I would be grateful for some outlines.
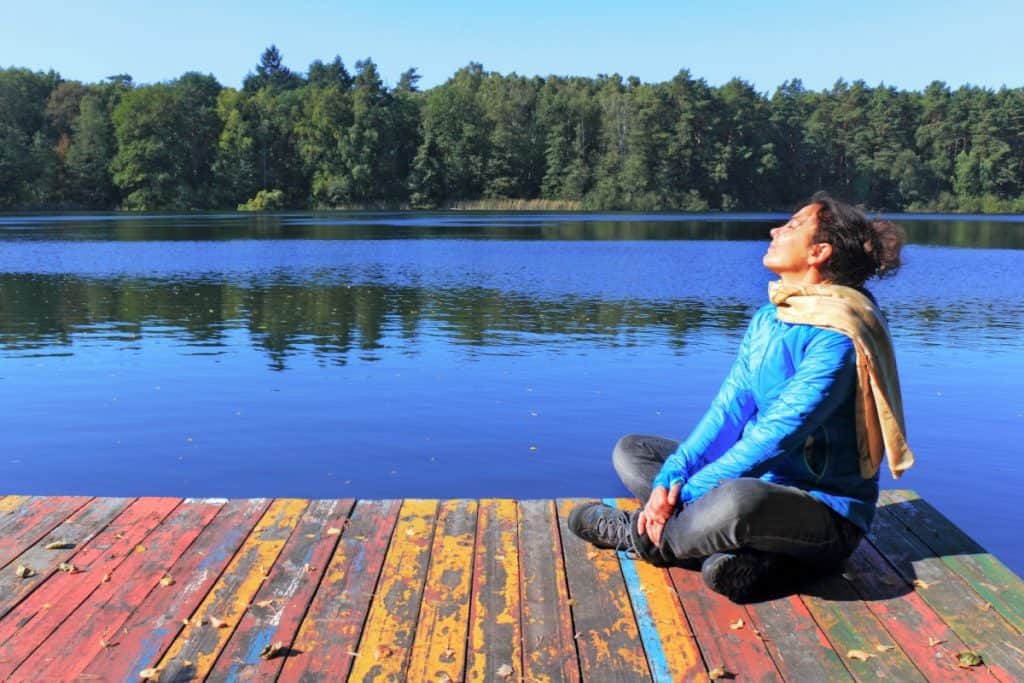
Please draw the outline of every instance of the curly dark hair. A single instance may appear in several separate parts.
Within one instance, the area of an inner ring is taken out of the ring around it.
[[[905,241],[905,233],[899,225],[885,220],[869,218],[858,208],[834,198],[824,191],[818,191],[803,206],[816,204],[821,207],[817,215],[818,226],[812,241],[832,245],[832,254],[821,269],[822,275],[836,284],[859,287],[872,277],[884,278],[894,275],[901,265],[900,251]]]

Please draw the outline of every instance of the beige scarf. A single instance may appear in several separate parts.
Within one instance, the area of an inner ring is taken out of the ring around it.
[[[852,339],[856,350],[859,391],[856,396],[857,434],[861,476],[865,478],[873,477],[878,472],[884,449],[893,478],[897,478],[914,463],[914,456],[907,444],[899,381],[892,344],[886,323],[880,312],[870,299],[853,288],[830,284],[806,285],[787,285],[778,280],[769,284],[770,301],[777,306],[777,318],[783,322],[812,325],[837,331]]]

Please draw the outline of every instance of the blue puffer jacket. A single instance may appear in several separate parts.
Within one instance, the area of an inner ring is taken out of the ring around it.
[[[786,323],[776,319],[774,304],[767,304],[756,312],[741,343],[739,355],[707,413],[666,462],[653,484],[668,487],[681,481],[680,502],[695,500],[725,480],[748,476],[804,490],[865,531],[869,528],[878,496],[878,478],[862,479],[859,468],[854,405],[857,382],[856,355],[851,339],[837,332],[812,326]]]

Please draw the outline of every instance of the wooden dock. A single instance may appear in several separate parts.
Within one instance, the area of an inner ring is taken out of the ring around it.
[[[8,496],[0,498],[0,681],[394,681],[435,682],[777,680],[1024,681],[1024,582],[911,491],[886,491],[871,536],[857,549],[844,574],[809,584],[803,593],[740,606],[704,589],[697,571],[657,569],[612,551],[597,551],[566,531],[565,520],[579,500],[225,500]],[[965,651],[981,655],[980,665],[957,662]]]

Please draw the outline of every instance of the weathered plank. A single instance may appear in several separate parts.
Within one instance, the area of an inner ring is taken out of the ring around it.
[[[556,509],[551,500],[520,500],[518,509],[520,576],[522,596],[522,620],[524,661],[523,678],[540,683],[578,683],[581,679],[576,649]]]
[[[879,501],[948,565],[998,612],[1019,631],[1024,633],[1024,581],[928,503],[911,491],[883,491]]]
[[[179,499],[163,498],[143,498],[134,501],[106,527],[86,543],[80,546],[66,564],[73,572],[57,571],[13,609],[0,625],[0,678],[6,678],[95,590],[102,584],[102,578],[115,569],[130,553],[145,550],[140,542],[179,504]],[[30,661],[21,666],[21,672],[34,675],[37,669]]]
[[[473,573],[472,606],[470,614],[469,647],[465,680],[470,683],[502,679],[500,672],[511,669],[511,676],[520,677],[522,670],[522,649],[521,645],[519,567],[517,528],[517,510],[514,500],[482,500],[479,507],[475,564]]]
[[[867,651],[874,656],[886,656],[889,647],[898,645],[929,680],[950,681],[996,681],[985,666],[967,671],[956,664],[955,655],[969,649],[940,618],[892,568],[870,543],[862,542],[848,561],[845,575],[868,607],[883,624],[892,641],[885,641],[885,634],[879,633],[876,648]]]
[[[60,563],[66,562],[83,546],[99,533],[131,503],[133,499],[115,498],[94,499],[36,541],[34,545],[19,555],[0,574],[0,617],[6,616],[12,609],[56,571]],[[16,572],[18,565],[32,569],[33,575],[23,578],[17,577]],[[56,542],[67,542],[72,548],[47,549],[46,545]]]
[[[142,540],[144,552],[132,552],[114,569],[100,577],[96,588],[22,666],[20,670],[33,672],[36,678],[49,681],[72,680],[105,648],[121,647],[121,627],[135,609],[169,572],[170,567],[206,526],[223,505],[223,501],[217,502],[186,500],[161,522],[155,530]],[[160,588],[166,591],[178,590],[174,585]],[[96,582],[96,570],[87,581]]]
[[[742,680],[767,682],[783,680],[769,654],[762,636],[753,625],[746,609],[723,596],[709,590],[703,585],[700,572],[679,568],[671,568],[669,572],[680,601],[684,606],[694,636],[706,665],[710,669],[721,668]]]
[[[557,503],[568,584],[583,679],[602,683],[652,681],[639,631],[631,607],[615,551],[597,549],[575,536],[567,527],[568,516],[575,507],[590,501],[563,499]]]
[[[7,519],[16,514],[27,504],[31,497],[22,495],[8,495],[0,497],[0,529],[2,529]]]
[[[352,508],[353,500],[313,500],[283,548],[267,579],[259,589],[231,637],[218,657],[209,675],[211,679],[221,681],[261,681],[274,679],[283,665],[284,657],[263,657],[261,652],[279,642],[284,649],[292,644],[300,623],[322,577]]]
[[[227,502],[194,541],[165,573],[177,580],[170,590],[155,588],[136,606],[117,633],[118,646],[104,649],[92,659],[80,675],[81,680],[133,680],[142,669],[153,667],[182,628],[182,621],[190,618],[268,506],[269,500],[236,500]]]
[[[471,585],[477,517],[477,502],[472,500],[442,501],[430,554],[430,561],[406,678],[411,681],[435,681],[446,676],[452,681],[463,681],[469,618]]]
[[[161,681],[187,681],[206,678],[214,662],[261,585],[266,579],[287,540],[294,530],[300,517],[308,505],[308,501],[293,499],[279,499],[274,501],[196,611],[189,623],[172,643],[156,667],[160,672]]]
[[[364,621],[371,604],[375,588],[401,507],[401,500],[359,500],[356,505],[282,668],[279,679],[280,683],[310,683],[344,680],[349,672]]]
[[[34,497],[6,514],[0,532],[0,567],[5,566],[48,534],[91,500],[89,497],[73,496],[61,496],[57,497]]]
[[[918,594],[960,638],[973,651],[978,652],[1000,680],[1024,680],[1024,650],[1020,647],[1021,635],[1005,621],[946,564],[915,536],[907,533],[905,528],[884,506],[877,510],[868,538],[906,582],[914,584]]]
[[[695,681],[706,680],[705,668],[691,631],[689,623],[667,571],[635,559],[625,552],[619,552],[620,567],[625,581],[652,675],[655,681],[669,683],[679,680]],[[640,506],[635,499],[607,499],[605,503],[631,512]]]
[[[377,590],[365,624],[349,679],[353,681],[404,681],[422,596],[438,505],[437,500],[405,500],[385,560]]]
[[[895,680],[900,681],[921,681],[925,680],[898,643],[894,643],[883,625],[860,599],[857,593],[841,575],[830,575],[817,579],[807,586],[808,594],[802,598],[810,613],[829,640],[833,649],[844,658],[846,665],[857,681]],[[893,645],[892,649],[882,652],[877,649],[877,645]],[[849,656],[854,651],[869,654],[867,658]],[[828,594],[828,599],[820,598],[820,594]]]
[[[798,596],[794,595],[766,602],[750,604],[747,609],[751,625],[763,638],[778,668],[785,680],[804,681],[844,681],[853,680],[851,675]]]

